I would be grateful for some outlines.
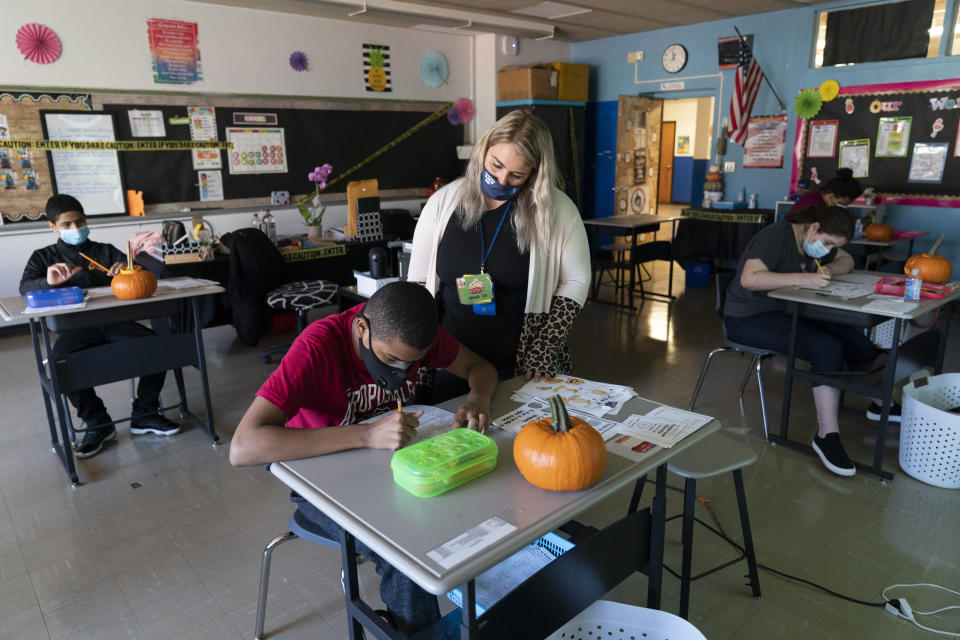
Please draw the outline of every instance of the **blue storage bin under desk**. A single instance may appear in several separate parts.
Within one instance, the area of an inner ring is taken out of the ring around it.
[[[708,285],[711,268],[711,264],[687,261],[684,268],[686,272],[685,281],[686,287],[697,288],[704,288]]]
[[[531,544],[540,547],[546,550],[556,558],[576,546],[569,541],[551,532],[549,532]],[[461,590],[457,588],[447,592],[447,598],[459,607],[462,607],[463,600]],[[478,598],[476,605],[476,613],[477,617],[481,616],[487,609],[493,606],[497,602],[487,602],[481,603]],[[486,572],[475,579],[478,584],[478,587]],[[518,587],[527,577],[517,583]]]

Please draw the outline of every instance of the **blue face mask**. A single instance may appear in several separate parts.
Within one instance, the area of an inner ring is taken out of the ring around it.
[[[90,230],[88,226],[85,225],[81,227],[61,230],[59,233],[62,240],[66,243],[72,245],[79,245],[84,243],[89,237]]]
[[[482,192],[491,199],[497,201],[505,201],[516,197],[523,185],[503,185],[492,175],[484,168],[480,176],[479,185]]]
[[[819,238],[812,243],[804,240],[803,245],[804,252],[811,258],[818,259],[827,255],[830,251]]]

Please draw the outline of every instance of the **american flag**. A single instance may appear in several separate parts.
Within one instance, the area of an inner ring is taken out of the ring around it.
[[[741,37],[733,92],[730,108],[730,126],[729,137],[734,141],[742,145],[745,141],[748,121],[761,83],[763,79],[763,72],[752,53],[746,39]]]

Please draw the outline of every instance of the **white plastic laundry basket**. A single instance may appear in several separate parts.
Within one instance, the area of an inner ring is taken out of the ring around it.
[[[569,622],[549,636],[546,640],[706,640],[705,636],[693,625],[685,620],[671,613],[608,601],[599,600],[583,611]]]
[[[904,472],[925,483],[944,488],[960,489],[960,415],[946,411],[960,406],[960,373],[951,373],[933,376],[916,378],[903,388],[903,399],[899,454],[899,463]]]

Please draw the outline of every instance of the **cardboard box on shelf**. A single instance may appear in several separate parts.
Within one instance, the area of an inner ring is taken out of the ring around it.
[[[560,62],[552,62],[548,65],[558,73],[557,84],[557,100],[585,102],[588,100],[589,74],[589,65]]]
[[[506,67],[498,72],[498,101],[502,102],[531,99],[538,100],[557,100],[557,71],[545,65],[531,65],[529,66],[516,66]]]

